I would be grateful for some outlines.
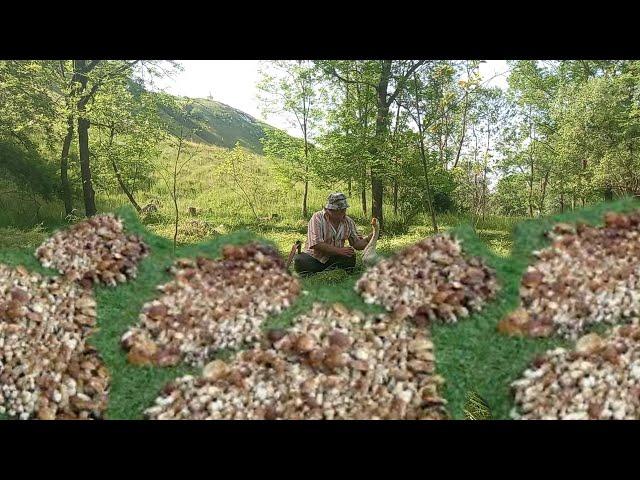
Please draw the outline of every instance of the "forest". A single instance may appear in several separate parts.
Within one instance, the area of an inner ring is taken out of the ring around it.
[[[424,222],[437,231],[439,214],[469,218],[475,224],[489,216],[538,217],[638,193],[639,65],[638,61],[508,61],[508,89],[489,88],[479,74],[480,61],[265,61],[260,88],[265,111],[286,111],[299,129],[297,138],[275,128],[265,128],[259,153],[240,144],[237,148],[206,149],[216,143],[197,137],[207,119],[191,114],[199,99],[179,98],[149,89],[156,77],[169,75],[180,66],[170,61],[3,61],[0,65],[2,178],[3,226],[50,224],[71,214],[92,215],[116,197],[132,204],[139,212],[155,193],[163,192],[163,204],[171,204],[174,180],[176,196],[188,197],[190,171],[210,158],[211,169],[227,182],[219,196],[233,196],[249,223],[272,213],[257,197],[256,183],[269,183],[264,193],[287,201],[268,205],[285,211],[287,217],[307,219],[314,192],[345,190],[363,218],[370,214],[380,220],[383,232]],[[178,176],[175,165],[187,163]],[[23,206],[14,216],[11,206]],[[211,214],[211,223],[221,223]]]

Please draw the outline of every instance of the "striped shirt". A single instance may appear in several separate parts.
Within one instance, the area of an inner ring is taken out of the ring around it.
[[[315,251],[312,247],[321,242],[340,248],[343,247],[347,238],[352,244],[355,240],[360,238],[354,221],[346,215],[336,229],[329,220],[328,215],[324,209],[313,214],[309,222],[307,237],[303,251],[317,259],[322,263],[326,263],[330,257]]]

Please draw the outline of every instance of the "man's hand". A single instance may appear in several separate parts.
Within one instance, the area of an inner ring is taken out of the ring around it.
[[[373,234],[370,234],[369,236],[363,237],[359,235],[356,239],[352,240],[350,238],[349,242],[354,248],[358,250],[362,250],[366,247],[370,240]]]
[[[333,256],[333,255],[350,257],[355,254],[353,247],[337,247],[321,242],[313,246],[314,250],[318,251],[325,255]]]
[[[351,247],[344,247],[340,248],[337,248],[337,249],[339,253],[338,254],[342,256],[346,256],[348,257],[353,256],[355,252],[353,248]]]

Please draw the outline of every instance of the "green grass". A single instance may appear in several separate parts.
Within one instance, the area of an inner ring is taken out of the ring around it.
[[[485,306],[482,311],[454,325],[432,325],[432,332],[436,351],[437,371],[446,381],[443,393],[449,404],[448,408],[453,418],[464,419],[464,404],[469,392],[474,390],[487,401],[494,418],[507,418],[513,405],[509,384],[518,377],[536,355],[556,346],[568,344],[559,338],[541,339],[514,338],[499,335],[496,330],[497,322],[518,305],[519,279],[531,258],[531,252],[544,247],[548,241],[543,234],[556,222],[582,221],[594,225],[601,224],[604,211],[629,211],[640,206],[636,200],[625,199],[614,203],[596,206],[577,212],[517,224],[513,233],[514,244],[510,256],[492,250],[479,234],[467,225],[453,227],[453,232],[460,238],[467,253],[481,256],[495,269],[502,288],[497,298]],[[166,270],[173,260],[171,241],[149,232],[139,221],[133,210],[127,207],[116,212],[125,219],[128,231],[139,233],[151,247],[151,255],[141,262],[137,279],[117,287],[95,287],[98,304],[98,331],[89,341],[98,348],[112,375],[112,384],[107,419],[141,419],[143,410],[151,405],[160,388],[172,378],[196,370],[182,366],[171,368],[138,367],[127,364],[125,353],[119,344],[119,339],[129,326],[134,325],[143,304],[156,296],[155,287],[171,279]],[[381,307],[365,304],[352,288],[362,272],[360,265],[356,273],[349,275],[342,271],[330,271],[302,279],[303,293],[291,308],[279,315],[267,319],[263,328],[290,325],[296,315],[308,311],[314,302],[339,303],[367,312],[381,312]],[[261,237],[247,230],[240,230],[197,245],[182,245],[176,253],[180,257],[192,257],[199,255],[217,257],[224,243],[242,244]],[[21,264],[32,270],[53,274],[38,264],[31,249],[0,249],[0,262],[12,265]],[[421,237],[429,231],[417,228],[407,238]],[[400,247],[391,237],[389,241],[387,254]]]
[[[453,233],[460,238],[467,253],[483,257],[496,272],[502,288],[495,300],[487,304],[482,311],[454,325],[434,324],[432,330],[436,353],[437,371],[446,381],[443,393],[449,404],[449,411],[453,418],[463,419],[465,402],[470,391],[477,391],[487,402],[495,419],[507,419],[514,404],[509,385],[524,371],[535,356],[557,346],[567,346],[567,342],[559,338],[539,339],[508,337],[499,334],[496,330],[497,323],[518,305],[518,294],[520,278],[532,258],[530,253],[548,244],[544,234],[556,222],[582,221],[595,225],[601,224],[604,211],[628,211],[640,206],[639,202],[632,200],[622,200],[611,204],[595,206],[582,211],[514,224],[513,239],[515,244],[510,248],[509,233],[497,230],[474,230],[468,225],[452,227]],[[267,322],[267,325],[287,326],[298,313],[306,311],[314,301],[337,302],[368,312],[381,311],[379,307],[366,305],[353,289],[361,271],[350,276],[341,271],[324,273],[303,279],[303,289],[308,292],[290,310]],[[432,233],[427,227],[418,227],[402,238],[390,237],[385,254]],[[494,248],[497,240],[502,241],[501,248]]]
[[[47,232],[41,224],[33,227],[25,229],[10,227],[0,227],[0,249],[31,248],[35,248],[43,242],[48,236]]]
[[[483,257],[496,271],[503,288],[498,297],[481,312],[455,325],[433,325],[438,372],[446,379],[444,392],[453,418],[464,418],[463,406],[469,392],[474,391],[486,400],[495,418],[507,418],[512,405],[509,383],[520,375],[535,355],[563,342],[556,339],[529,339],[509,338],[496,334],[496,323],[517,305],[519,280],[531,257],[531,252],[546,245],[543,234],[555,221],[581,221],[598,225],[605,210],[624,211],[639,207],[637,201],[628,199],[557,216],[533,220],[488,215],[471,228],[474,219],[454,214],[437,215],[440,231],[452,231],[461,238],[467,251]],[[118,211],[125,219],[128,229],[140,233],[151,247],[151,255],[142,262],[138,279],[115,288],[97,287],[99,331],[89,340],[98,347],[113,377],[108,418],[140,418],[166,380],[193,370],[185,367],[162,369],[129,365],[119,344],[120,336],[136,321],[142,305],[156,295],[155,286],[170,280],[165,268],[172,262],[173,206],[168,189],[159,172],[175,156],[175,150],[165,144],[157,161],[151,183],[135,193],[140,206],[157,199],[160,203],[159,212],[140,220],[131,208],[121,208],[129,202],[121,192],[101,189],[96,181],[97,205],[100,212]],[[282,185],[277,182],[273,163],[265,157],[255,156],[248,181],[262,186],[267,193],[256,206],[259,218],[279,213],[281,221],[258,220],[244,200],[216,171],[227,149],[211,145],[187,143],[184,155],[194,155],[178,182],[180,218],[177,256],[205,255],[215,257],[224,243],[244,243],[254,239],[262,239],[275,245],[283,256],[287,256],[293,243],[306,237],[307,219],[301,215],[302,184]],[[0,196],[0,263],[19,265],[52,276],[55,272],[42,268],[33,255],[34,249],[56,229],[67,225],[60,200],[47,202],[18,193]],[[382,310],[378,307],[365,304],[352,288],[363,270],[359,255],[356,272],[350,276],[341,271],[323,273],[301,280],[304,292],[291,308],[265,322],[265,327],[289,325],[295,316],[308,310],[314,301],[337,302],[369,312]],[[236,111],[218,103],[201,100],[196,112],[209,126],[200,137],[206,141],[229,147],[239,138],[248,147],[260,152],[258,139],[264,126],[247,121]],[[418,215],[409,223],[394,213],[391,205],[384,203],[383,208],[387,229],[378,242],[377,251],[383,255],[389,255],[434,233],[428,215]],[[348,191],[347,183],[336,183],[330,188],[320,187],[312,180],[308,197],[309,214],[321,209],[329,192],[336,190]],[[349,213],[364,236],[370,231],[370,211],[363,212],[358,191],[351,193]],[[188,207],[197,207],[198,213],[195,218],[188,215]],[[191,219],[207,223],[207,228],[190,224]],[[81,198],[76,198],[75,206],[81,209]],[[210,233],[212,227],[222,235]]]
[[[211,239],[196,228],[189,227],[189,222],[195,219],[226,231],[246,229],[273,241],[283,255],[287,255],[295,240],[305,238],[308,218],[302,218],[301,200],[303,196],[303,187],[300,183],[292,186],[277,183],[273,163],[265,157],[255,156],[251,167],[255,174],[255,186],[250,179],[245,186],[249,192],[258,185],[266,185],[264,199],[255,203],[258,217],[265,218],[276,212],[282,220],[274,221],[258,220],[240,193],[221,177],[215,170],[222,160],[225,150],[214,146],[189,144],[185,155],[194,155],[178,184],[179,208],[180,217],[178,239],[179,244],[192,244]],[[383,213],[388,229],[378,243],[378,251],[391,252],[432,234],[430,219],[424,214],[417,215],[408,225],[400,215],[394,215],[392,205],[384,204]],[[157,170],[150,189],[136,193],[137,202],[143,206],[154,198],[160,202],[160,211],[142,220],[149,230],[166,238],[173,238],[174,207],[167,186]],[[510,251],[510,230],[519,219],[495,216],[488,216],[477,225],[478,234],[498,253],[504,256]],[[308,195],[308,215],[323,208],[329,193],[334,190],[349,191],[346,184],[338,183],[329,188],[318,188],[315,182],[311,182]],[[349,216],[354,219],[361,233],[365,235],[370,231],[371,211],[364,212],[357,192],[353,191],[350,200]],[[126,197],[118,191],[98,194],[98,210],[103,211],[112,211],[127,203]],[[444,231],[461,224],[470,223],[468,218],[451,214],[438,215],[438,226]],[[166,146],[157,162],[159,166],[171,161],[175,152]],[[197,217],[189,217],[188,212],[189,207],[195,207],[198,212]],[[371,200],[367,198],[369,210]]]

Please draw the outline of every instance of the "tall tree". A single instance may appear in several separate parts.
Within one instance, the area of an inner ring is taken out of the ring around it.
[[[137,211],[141,213],[141,208],[135,198],[137,183],[151,180],[153,161],[160,153],[159,145],[166,137],[165,126],[159,117],[159,107],[164,100],[163,96],[147,92],[139,84],[130,81],[106,85],[94,103],[90,120],[97,131],[92,146],[95,163],[94,175],[107,187],[112,185],[121,190]]]
[[[92,216],[96,214],[95,195],[92,179],[89,151],[89,135],[90,121],[87,109],[88,104],[94,97],[99,90],[106,82],[115,80],[123,77],[128,78],[131,74],[131,68],[139,61],[124,62],[120,61],[86,60],[73,60],[72,93],[74,99],[77,118],[78,147],[82,181],[85,211],[86,216]]]
[[[425,117],[424,112],[425,108],[423,96],[424,85],[418,79],[418,74],[414,72],[411,91],[407,93],[404,105],[406,110],[412,118],[417,128],[418,132],[416,138],[418,154],[421,162],[422,170],[424,181],[424,194],[420,197],[424,199],[425,207],[425,213],[430,214],[433,229],[436,234],[438,230],[437,220],[433,203],[432,186],[432,181],[430,177],[430,173],[429,156],[426,150],[425,143]],[[408,104],[410,100],[413,104]]]
[[[304,187],[302,203],[302,215],[305,219],[308,215],[308,208],[307,204],[309,183],[312,167],[312,157],[310,153],[310,144],[315,133],[315,129],[321,117],[322,111],[317,107],[317,102],[320,95],[319,88],[319,80],[312,61],[295,60],[297,61],[276,61],[267,63],[261,72],[262,78],[258,86],[262,93],[261,98],[267,115],[279,111],[287,113],[293,119],[293,123],[299,128],[303,138],[304,154],[300,159],[299,166]]]
[[[36,221],[39,221],[39,197],[50,201],[58,195],[58,189],[54,183],[52,175],[52,166],[49,159],[55,141],[56,95],[50,88],[52,74],[50,61],[22,61],[10,60],[0,62],[0,161],[1,196],[18,196],[33,203],[36,208]]]
[[[173,118],[178,119],[178,132],[169,139],[169,144],[176,149],[176,155],[173,161],[169,161],[168,164],[158,171],[168,190],[174,206],[174,222],[173,253],[175,256],[179,226],[179,180],[185,168],[198,152],[198,148],[188,144],[187,139],[192,137],[195,132],[194,124],[191,117],[193,103],[193,99],[181,99],[164,96],[163,106],[172,113]]]
[[[425,60],[411,61],[389,60],[373,61],[377,75],[374,81],[364,80],[360,78],[347,78],[341,69],[350,66],[342,62],[326,61],[318,62],[319,66],[329,75],[344,83],[367,85],[374,89],[376,95],[375,124],[374,138],[368,151],[372,158],[371,171],[372,205],[372,214],[379,220],[381,233],[384,229],[383,206],[384,176],[387,165],[386,159],[379,155],[385,150],[384,145],[388,140],[390,130],[389,113],[391,105],[399,94],[406,88],[407,84],[413,73],[419,69],[426,62]],[[390,86],[394,89],[389,91]]]
[[[324,155],[319,157],[318,167],[319,177],[333,183],[347,179],[349,189],[352,181],[358,186],[363,214],[368,215],[367,188],[370,183],[369,170],[372,160],[369,147],[374,137],[376,95],[374,89],[368,85],[360,83],[339,83],[327,116],[327,125],[324,135],[319,140],[322,145]],[[343,70],[347,79],[354,78],[375,80],[376,74],[371,67],[373,65],[359,62],[350,62],[349,66],[344,66]]]
[[[69,207],[66,174],[69,145],[73,136],[72,126],[75,119],[85,212],[88,217],[96,213],[95,195],[91,169],[89,133],[93,104],[97,96],[111,85],[126,82],[135,77],[146,75],[147,79],[170,74],[176,66],[173,62],[130,60],[72,60],[69,66],[71,70],[66,70],[66,62],[60,62],[60,76],[64,81],[56,87],[65,97],[67,132],[62,148],[61,163],[61,175],[63,187],[65,194],[65,207]],[[167,70],[160,65],[167,62]]]
[[[308,185],[312,174],[311,167],[315,167],[317,163],[316,158],[316,150],[314,146],[304,142],[304,139],[296,138],[281,130],[270,128],[265,128],[265,135],[261,140],[263,147],[264,154],[273,162],[274,167],[274,172],[280,184],[284,185],[288,188],[292,187],[299,182],[305,185],[305,194],[303,197],[303,215],[305,215],[305,210]],[[303,170],[300,165],[306,165]]]

